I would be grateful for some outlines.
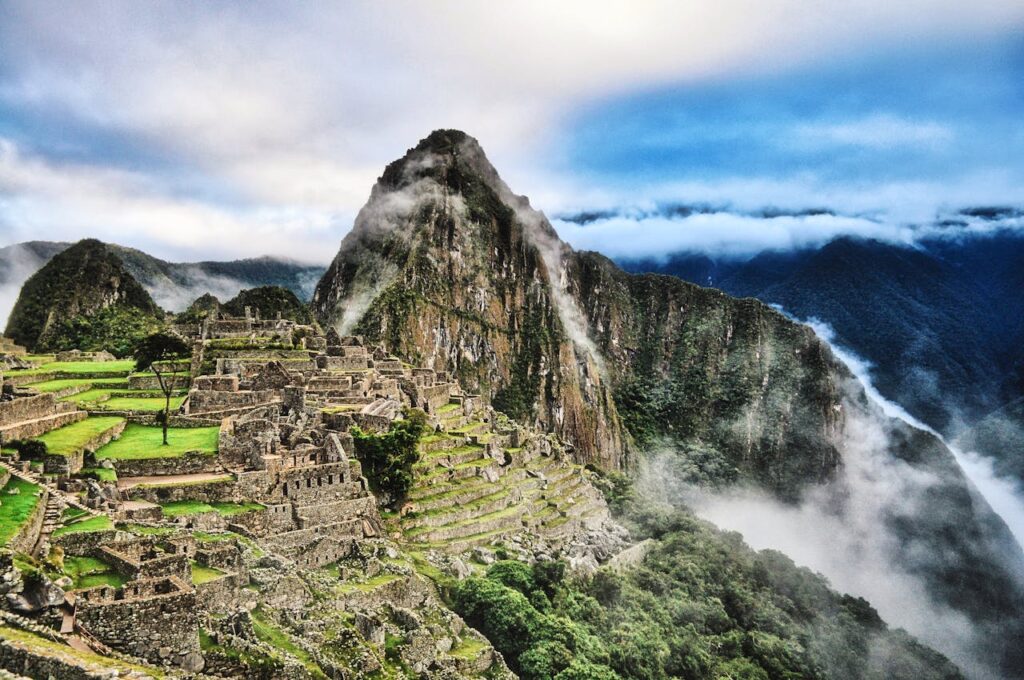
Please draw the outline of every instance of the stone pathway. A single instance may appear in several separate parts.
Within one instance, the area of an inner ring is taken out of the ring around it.
[[[228,479],[232,476],[224,473],[197,473],[182,475],[163,475],[119,478],[117,486],[120,491],[125,491],[142,485],[159,486],[170,486],[194,484]]]

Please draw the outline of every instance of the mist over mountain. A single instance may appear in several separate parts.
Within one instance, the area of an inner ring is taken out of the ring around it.
[[[800,514],[808,547],[827,550],[839,533],[849,537],[850,555],[862,554],[878,579],[843,580],[847,568],[822,569],[859,595],[882,600],[885,613],[980,677],[1020,674],[1024,664],[1014,639],[1024,630],[1024,556],[1006,526],[968,482],[951,451],[935,435],[888,416],[868,398],[863,387],[814,332],[754,299],[739,299],[668,276],[628,274],[597,253],[576,251],[558,239],[548,220],[504,184],[474,139],[458,131],[441,129],[387,167],[313,296],[312,309],[322,323],[381,342],[407,360],[450,372],[515,418],[555,430],[572,445],[576,461],[628,470],[659,460],[658,480],[671,483],[665,500],[685,503],[687,488],[717,494],[751,491]],[[875,587],[884,578],[899,579],[901,589]],[[737,511],[755,513],[764,509],[755,504]]]
[[[170,311],[183,311],[192,301],[207,292],[226,300],[244,289],[268,285],[284,287],[293,292],[300,300],[309,301],[316,283],[325,269],[321,266],[302,263],[289,259],[269,256],[221,262],[171,263],[152,256],[139,250],[111,244],[111,248],[121,259],[125,268],[149,293],[160,307]],[[54,256],[70,247],[69,243],[33,241],[0,248],[0,317],[6,319],[24,282]]]
[[[874,382],[883,395],[905,407],[911,414],[946,434],[954,434],[992,411],[1024,395],[1024,357],[1020,352],[1024,337],[1024,235],[1013,229],[972,234],[957,231],[953,238],[925,237],[911,246],[876,240],[842,237],[815,248],[767,251],[748,258],[716,257],[701,253],[674,253],[661,258],[623,259],[618,262],[628,270],[669,274],[739,296],[751,296],[781,307],[798,318],[819,318],[834,329],[837,341],[872,362]],[[1010,209],[973,209],[969,216],[994,220],[1017,214]]]

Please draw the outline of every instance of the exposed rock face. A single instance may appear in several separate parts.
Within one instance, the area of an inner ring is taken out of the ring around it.
[[[713,449],[741,471],[781,491],[795,476],[807,482],[827,478],[839,460],[830,438],[836,425],[835,362],[814,335],[756,301],[739,300],[667,277],[627,275],[601,255],[575,252],[560,241],[545,217],[505,186],[475,140],[458,131],[436,131],[385,170],[313,297],[312,307],[319,320],[385,343],[408,360],[455,373],[465,386],[493,393],[496,408],[555,431],[576,447],[576,459],[613,468],[627,466],[633,443],[663,436]]]
[[[89,318],[107,309],[116,308],[134,311],[146,316],[154,317],[160,314],[160,310],[146,291],[126,270],[120,258],[105,244],[92,238],[80,242],[53,257],[46,265],[26,281],[9,319],[5,334],[17,342],[33,349],[50,348],[56,338],[66,331],[66,326],[76,321]]]

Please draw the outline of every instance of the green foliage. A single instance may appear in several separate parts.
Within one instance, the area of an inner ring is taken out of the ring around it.
[[[111,306],[91,315],[81,315],[62,319],[49,329],[36,346],[41,351],[53,352],[72,349],[80,349],[84,351],[106,350],[118,357],[128,356],[139,341],[163,327],[163,322],[154,315],[149,315],[132,308],[121,306]]]
[[[150,327],[159,324],[160,310],[146,291],[125,269],[123,262],[108,246],[94,239],[85,239],[58,254],[26,281],[8,320],[6,335],[36,352],[78,348],[84,350],[105,349],[120,356],[127,355],[132,345],[132,335],[141,336],[152,331]]]
[[[754,552],[735,533],[721,532],[686,513],[634,514],[637,532],[656,539],[640,566],[615,570],[604,568],[590,576],[566,577],[561,563],[527,564],[505,561],[493,564],[485,576],[473,576],[455,585],[452,597],[455,611],[484,633],[523,679],[604,680],[617,677],[656,680],[671,678],[769,680],[798,678],[943,680],[961,677],[949,662],[900,631],[889,631],[866,601],[832,592],[825,580],[775,551]]]
[[[407,412],[404,420],[395,421],[386,433],[363,432],[358,426],[350,429],[354,439],[355,451],[374,490],[390,497],[392,508],[401,501],[412,486],[414,479],[413,465],[419,460],[418,443],[427,428],[426,414],[416,408]]]
[[[255,288],[243,290],[235,297],[223,304],[223,309],[229,314],[235,316],[243,316],[246,306],[250,307],[254,313],[258,308],[261,318],[273,318],[279,311],[283,318],[302,324],[312,323],[312,316],[308,308],[291,290],[278,286],[261,286]]]
[[[132,354],[135,361],[135,371],[147,371],[153,369],[159,370],[159,366],[164,362],[179,360],[190,355],[190,348],[180,337],[162,332],[157,332],[140,339],[134,344]]]
[[[208,317],[215,316],[220,311],[221,305],[220,301],[210,293],[207,293],[194,300],[186,310],[175,317],[175,322],[184,324],[191,323],[199,323]]]

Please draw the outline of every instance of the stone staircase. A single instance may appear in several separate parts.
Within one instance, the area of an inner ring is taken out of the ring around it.
[[[508,437],[491,431],[491,424],[464,416],[460,409],[437,415],[436,422],[445,430],[425,437],[420,442],[421,459],[414,467],[416,482],[408,497],[407,513],[400,521],[402,539],[414,546],[458,552],[493,542],[528,527],[543,534],[555,537],[569,533],[582,523],[607,517],[607,509],[600,495],[583,476],[582,468],[551,457],[538,456],[528,460],[509,455],[515,450],[507,450]]]

